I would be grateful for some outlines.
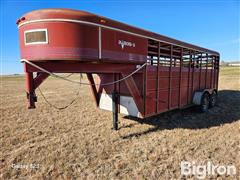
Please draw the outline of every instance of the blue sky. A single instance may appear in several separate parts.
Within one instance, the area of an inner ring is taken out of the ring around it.
[[[16,20],[25,13],[34,10],[44,8],[69,8],[87,11],[139,27],[155,32],[211,49],[220,52],[222,60],[240,60],[240,5],[239,0],[235,1],[231,0],[187,0],[183,1],[171,0],[170,1],[164,0],[129,0],[125,1],[115,0],[85,0],[83,1],[57,0],[1,0],[1,74],[23,73],[23,67],[19,60],[20,58],[19,49],[18,30],[16,24]]]

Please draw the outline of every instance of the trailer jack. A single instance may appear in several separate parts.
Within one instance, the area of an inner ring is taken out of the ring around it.
[[[113,128],[114,130],[118,130],[118,94],[115,92],[113,92],[112,95],[112,108],[113,122]]]

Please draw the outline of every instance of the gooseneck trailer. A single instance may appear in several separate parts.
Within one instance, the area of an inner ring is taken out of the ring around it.
[[[161,35],[138,28],[103,17],[89,13],[81,11],[66,9],[43,9],[30,12],[22,16],[17,22],[19,30],[21,59],[24,64],[26,79],[26,88],[28,103],[28,108],[35,108],[35,103],[37,99],[35,91],[40,85],[50,74],[59,77],[56,73],[86,73],[96,105],[102,109],[113,111],[113,125],[114,129],[118,129],[118,113],[120,113],[141,118],[145,118],[174,109],[187,107],[191,105],[199,105],[203,111],[215,105],[216,101],[218,86],[219,66],[219,53],[215,51],[204,48]],[[36,73],[35,78],[32,73]]]

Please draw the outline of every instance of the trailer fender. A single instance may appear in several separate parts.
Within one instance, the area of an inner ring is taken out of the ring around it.
[[[213,90],[214,89],[203,89],[205,90],[197,91],[194,93],[192,103],[196,105],[201,105],[201,102],[203,94],[208,93],[209,95],[212,94]]]

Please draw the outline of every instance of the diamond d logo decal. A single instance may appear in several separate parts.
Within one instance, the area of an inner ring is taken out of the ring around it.
[[[118,45],[120,45],[123,50],[125,46],[129,47],[133,47],[134,48],[135,47],[135,43],[123,40],[118,40]]]

